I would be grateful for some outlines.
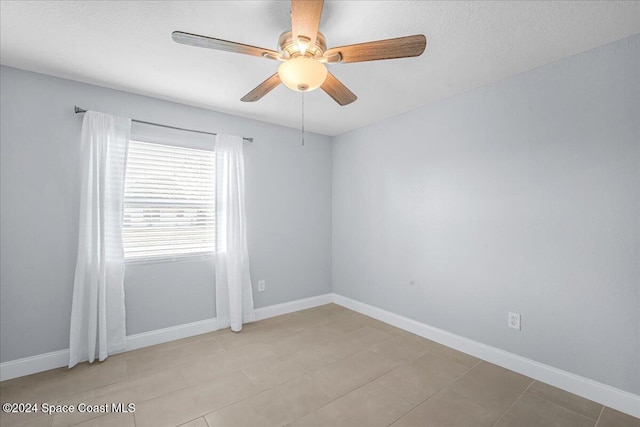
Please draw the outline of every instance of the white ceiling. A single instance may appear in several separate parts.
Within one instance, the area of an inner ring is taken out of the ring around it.
[[[171,32],[177,30],[230,40],[276,50],[279,33],[290,29],[289,1],[2,1],[0,5],[0,62],[5,65],[165,99],[293,127],[300,127],[301,95],[281,85],[256,103],[242,103],[240,98],[277,70],[278,62],[254,57],[182,45],[172,42]],[[427,36],[427,48],[422,57],[329,66],[330,70],[358,96],[358,101],[342,108],[320,90],[305,94],[305,123],[307,130],[329,135],[337,135],[442,98],[448,97],[640,32],[640,1],[496,1],[325,1],[320,27],[330,47],[421,33]]]

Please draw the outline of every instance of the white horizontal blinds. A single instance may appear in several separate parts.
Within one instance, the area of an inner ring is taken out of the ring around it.
[[[171,257],[185,256],[215,251],[215,153],[211,151],[135,141],[130,141],[128,149],[125,182],[123,225],[123,239],[125,258],[130,259],[138,258]]]

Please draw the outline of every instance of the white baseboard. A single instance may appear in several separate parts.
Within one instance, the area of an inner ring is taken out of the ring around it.
[[[333,294],[325,294],[322,295],[306,298],[260,308],[254,310],[255,320],[257,321],[277,316],[315,307],[328,304],[333,301]]]
[[[61,367],[69,365],[69,349],[56,351],[6,362],[0,363],[0,381],[6,380]]]
[[[214,318],[204,320],[162,329],[127,336],[126,351],[133,350],[214,331],[219,328],[218,321]],[[6,380],[66,366],[69,361],[69,349],[62,350],[0,363],[0,381]],[[272,317],[322,305],[332,302],[333,294],[322,295],[255,309],[255,320],[261,320]]]
[[[127,336],[126,351],[129,351],[158,344],[202,334],[218,330],[218,323],[215,317],[204,320],[176,326],[161,329]]]
[[[640,396],[537,362],[451,333],[337,294],[333,294],[333,302],[347,308],[431,340],[540,381],[636,417],[640,417]]]

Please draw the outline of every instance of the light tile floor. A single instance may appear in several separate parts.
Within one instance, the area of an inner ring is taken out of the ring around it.
[[[240,334],[224,330],[112,356],[102,363],[80,365],[71,370],[62,368],[0,383],[1,402],[48,403],[79,408],[81,403],[91,407],[115,403],[135,403],[135,413],[86,412],[20,415],[1,413],[1,426],[187,426],[191,427],[282,426],[294,427],[315,426],[404,426],[589,427],[640,427],[640,420],[414,335],[333,304],[248,324]]]

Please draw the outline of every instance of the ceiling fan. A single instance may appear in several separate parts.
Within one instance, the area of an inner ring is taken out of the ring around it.
[[[172,37],[175,42],[183,44],[261,57],[283,62],[277,71],[242,98],[242,102],[256,102],[282,82],[291,89],[303,92],[321,88],[339,104],[344,106],[356,100],[356,96],[326,68],[325,64],[348,63],[419,56],[424,52],[426,45],[426,37],[422,34],[350,45],[327,49],[326,38],[318,31],[324,0],[291,0],[291,12],[292,30],[282,33],[278,42],[278,51],[238,43],[174,30]]]

